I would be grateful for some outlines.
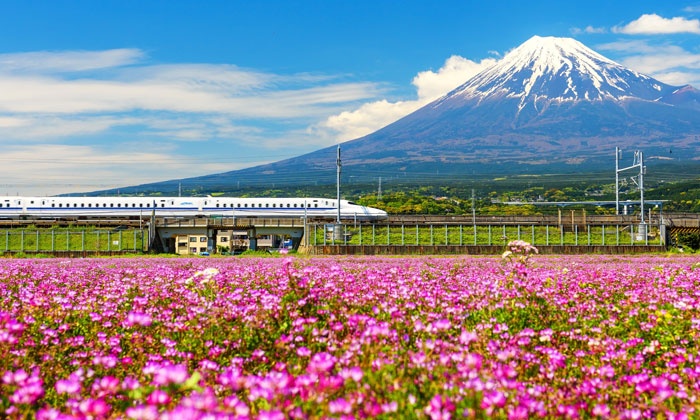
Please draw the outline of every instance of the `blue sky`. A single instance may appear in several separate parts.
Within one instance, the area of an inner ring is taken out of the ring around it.
[[[372,132],[451,90],[533,35],[572,36],[606,56],[672,85],[700,84],[700,2],[619,1],[615,2],[452,2],[374,1],[342,2],[328,1],[202,2],[162,1],[45,1],[4,3],[0,24],[0,194],[49,194],[90,190],[220,172],[294,156]]]

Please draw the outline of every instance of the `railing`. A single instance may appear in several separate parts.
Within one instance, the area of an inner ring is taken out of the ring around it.
[[[599,225],[536,225],[510,224],[488,225],[440,224],[358,224],[326,225],[312,224],[307,227],[308,245],[400,245],[404,246],[437,245],[504,245],[513,240],[523,240],[535,245],[578,245],[629,246],[641,245],[648,246],[664,246],[664,225],[655,224]]]
[[[0,251],[10,252],[73,251],[105,251],[109,252],[120,251],[132,251],[137,252],[146,251],[148,244],[147,232],[143,229],[121,230],[60,230],[56,229],[32,230],[20,229],[16,230],[0,230]]]
[[[229,228],[252,227],[304,227],[304,218],[240,218],[228,217],[200,218],[156,218],[156,225],[158,228],[165,227],[212,227]]]

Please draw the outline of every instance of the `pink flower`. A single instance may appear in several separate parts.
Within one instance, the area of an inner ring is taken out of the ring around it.
[[[335,358],[331,354],[326,352],[322,352],[313,355],[309,363],[308,368],[309,371],[319,373],[324,373],[332,370],[335,364]]]
[[[352,409],[352,405],[342,398],[337,399],[329,402],[329,409],[330,413],[335,414],[341,413],[343,414],[347,414],[351,413]]]
[[[435,395],[431,400],[428,406],[424,411],[432,420],[451,420],[452,412],[455,410],[455,406],[447,396]]]
[[[57,381],[55,385],[55,389],[58,394],[68,393],[69,394],[78,394],[81,392],[82,386],[80,382],[72,379],[63,379]]]
[[[148,314],[136,312],[129,312],[126,319],[126,325],[131,326],[137,325],[144,326],[150,326],[152,323],[152,318]]]
[[[153,378],[153,382],[155,385],[182,384],[190,377],[186,366],[182,364],[177,365],[163,365],[158,369],[156,371]]]
[[[80,412],[85,415],[101,417],[107,414],[110,410],[110,406],[106,402],[101,399],[86,399],[79,403],[78,407]]]
[[[261,410],[258,416],[258,420],[285,420],[286,418],[284,414],[281,411],[277,410],[265,411],[267,410]]]
[[[354,382],[360,382],[364,375],[363,370],[359,367],[356,366],[351,368],[345,368],[340,371],[340,376],[347,380],[347,379],[351,378]]]
[[[162,390],[155,390],[149,395],[147,399],[147,403],[151,405],[165,405],[169,403],[171,399],[168,393]]]
[[[131,407],[127,408],[125,413],[128,418],[136,420],[155,420],[159,418],[158,411],[157,407],[140,405],[139,406]]]
[[[610,410],[606,404],[596,404],[592,411],[592,415],[604,418],[608,417],[610,414]]]
[[[498,391],[492,391],[484,393],[481,405],[482,409],[486,410],[486,413],[490,416],[494,413],[495,409],[504,407],[506,403],[506,397],[502,392]]]

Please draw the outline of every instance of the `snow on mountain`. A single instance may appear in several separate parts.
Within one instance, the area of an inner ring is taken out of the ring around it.
[[[475,98],[519,98],[520,108],[529,103],[543,100],[554,101],[590,101],[633,97],[646,100],[656,100],[675,88],[629,69],[595,52],[578,41],[571,38],[541,37],[535,36],[510,52],[500,61],[475,76],[464,84],[448,94],[442,100],[452,97]]]

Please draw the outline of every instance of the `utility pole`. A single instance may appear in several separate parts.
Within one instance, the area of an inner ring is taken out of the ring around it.
[[[475,191],[472,187],[471,194],[472,192],[471,199],[471,207],[472,213],[473,225],[475,225]]]
[[[616,168],[615,176],[616,198],[616,215],[619,215],[619,165],[620,151],[619,147],[615,147],[615,162]]]
[[[337,159],[336,163],[337,167],[337,224],[341,224],[341,197],[340,190],[341,164],[341,150],[340,145],[338,145],[337,152]]]
[[[378,200],[381,200],[382,198],[382,178],[380,175],[378,183]]]
[[[639,170],[640,168],[639,177],[640,199],[641,221],[642,226],[645,224],[644,203],[644,175],[645,169],[643,161],[643,152],[639,150]]]

